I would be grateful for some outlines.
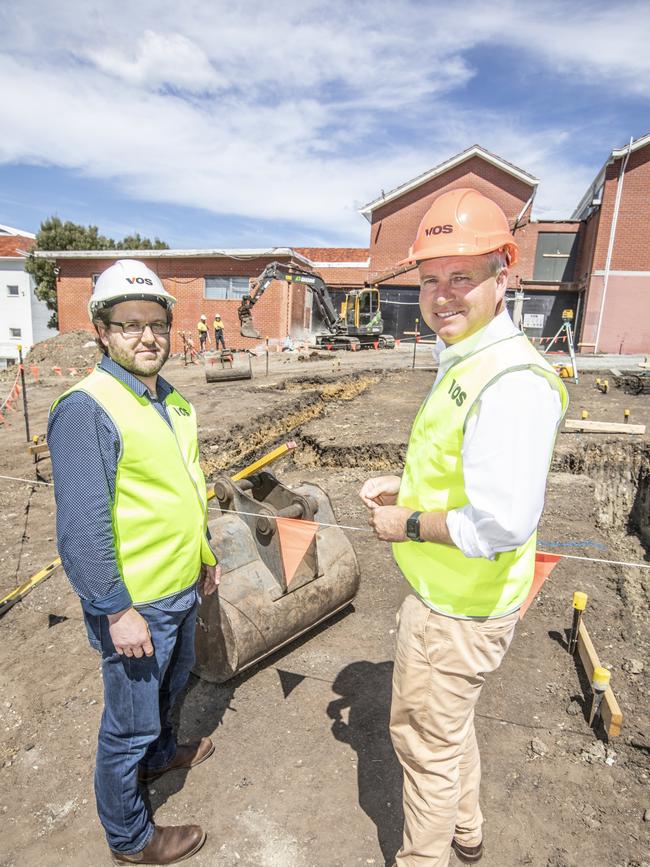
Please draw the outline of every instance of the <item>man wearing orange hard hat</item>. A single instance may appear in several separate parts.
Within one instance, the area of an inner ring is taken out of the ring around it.
[[[477,863],[483,855],[482,814],[479,804],[480,760],[474,728],[474,711],[486,674],[497,669],[511,642],[522,605],[533,581],[537,525],[543,508],[546,479],[556,434],[568,402],[567,391],[555,372],[514,325],[504,305],[509,268],[517,262],[518,249],[501,207],[476,190],[463,188],[442,193],[425,213],[406,261],[417,264],[421,284],[419,302],[424,321],[437,333],[438,370],[433,387],[413,423],[403,474],[368,479],[359,494],[370,511],[369,521],[379,538],[393,543],[393,556],[410,587],[399,613],[390,726],[393,744],[404,771],[404,837],[395,861],[398,867],[447,867],[452,848],[462,863]]]

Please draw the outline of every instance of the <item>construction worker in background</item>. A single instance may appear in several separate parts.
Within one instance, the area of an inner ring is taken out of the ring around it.
[[[201,314],[199,322],[197,324],[197,329],[199,337],[200,352],[204,353],[206,349],[206,342],[210,339],[207,324],[207,318],[205,314]]]
[[[226,347],[224,337],[224,325],[219,313],[216,313],[214,319],[213,325],[215,341],[215,350],[219,351],[219,344],[225,351]]]
[[[205,595],[214,592],[219,582],[219,569],[207,535],[206,483],[199,462],[195,408],[158,374],[169,354],[173,299],[154,272],[139,261],[119,260],[99,276],[88,308],[103,356],[95,370],[56,400],[51,408],[47,437],[52,459],[57,515],[58,547],[66,573],[80,598],[90,644],[101,652],[105,704],[99,732],[95,774],[97,808],[115,864],[171,864],[189,857],[202,846],[206,835],[198,825],[155,827],[137,786],[174,769],[193,767],[212,754],[214,747],[209,737],[188,745],[177,745],[170,715],[176,698],[184,687],[194,660],[194,639],[199,587]]]
[[[543,508],[546,479],[558,426],[568,404],[567,392],[559,377],[513,324],[504,306],[509,269],[517,260],[518,251],[502,209],[490,199],[471,189],[456,189],[439,195],[423,218],[406,262],[417,263],[421,287],[419,301],[423,319],[438,336],[439,365],[434,385],[413,423],[403,475],[367,479],[359,494],[370,511],[369,522],[380,539],[393,542],[393,556],[411,588],[399,611],[390,726],[393,744],[404,771],[404,836],[396,861],[398,867],[447,867],[452,848],[463,863],[477,863],[483,855],[482,816],[479,804],[480,760],[474,728],[474,711],[486,674],[497,669],[513,638],[519,607],[526,598],[533,579],[537,525]]]

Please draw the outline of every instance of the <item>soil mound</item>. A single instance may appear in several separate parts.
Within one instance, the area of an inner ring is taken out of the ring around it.
[[[95,344],[91,332],[82,330],[60,334],[34,345],[29,352],[26,358],[26,364],[41,366],[47,369],[57,366],[66,372],[66,368],[76,368],[82,370],[93,365],[98,361],[100,354]]]

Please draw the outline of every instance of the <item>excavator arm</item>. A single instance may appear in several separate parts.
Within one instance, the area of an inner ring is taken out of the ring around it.
[[[240,332],[242,336],[253,339],[259,339],[262,335],[254,328],[251,310],[264,293],[271,282],[275,280],[283,280],[289,283],[299,283],[304,285],[312,291],[317,308],[328,330],[334,335],[345,327],[335,307],[326,285],[319,275],[292,265],[286,265],[277,261],[269,264],[252,286],[249,294],[243,296],[238,311],[240,323]]]

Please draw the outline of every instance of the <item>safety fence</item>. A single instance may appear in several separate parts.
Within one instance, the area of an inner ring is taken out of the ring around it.
[[[0,405],[0,425],[11,424],[8,415],[9,412],[17,412],[14,402],[18,399],[21,393],[20,374],[22,365],[19,364],[16,377],[10,390]]]
[[[545,343],[556,342],[567,342],[567,334],[559,336],[551,337],[529,337],[529,340],[533,343],[537,342],[541,344]]]

